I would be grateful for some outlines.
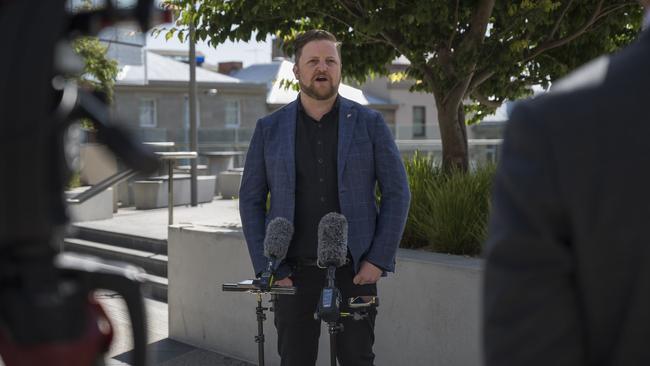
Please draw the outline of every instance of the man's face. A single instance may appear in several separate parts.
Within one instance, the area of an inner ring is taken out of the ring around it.
[[[335,43],[327,40],[318,40],[307,43],[303,48],[301,56],[293,69],[296,79],[298,80],[301,91],[311,98],[318,100],[328,100],[337,94],[339,85],[341,80],[341,64],[339,55]]]

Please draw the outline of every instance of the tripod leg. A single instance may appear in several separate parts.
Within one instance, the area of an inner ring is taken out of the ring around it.
[[[258,334],[255,338],[256,343],[258,343],[258,352],[259,366],[265,366],[264,353],[264,344],[265,338],[263,332],[263,321],[265,320],[264,309],[262,306],[262,295],[258,293],[257,298],[257,306],[256,310],[258,325]]]
[[[331,366],[337,366],[336,355],[336,334],[337,330],[334,326],[330,324],[329,326],[330,342],[330,350]]]

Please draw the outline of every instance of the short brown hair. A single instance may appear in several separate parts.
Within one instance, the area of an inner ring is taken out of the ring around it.
[[[333,34],[327,31],[319,29],[314,29],[302,33],[298,35],[295,39],[294,43],[295,57],[295,63],[298,63],[300,57],[303,49],[306,44],[313,41],[325,40],[330,41],[335,43],[338,52],[340,57],[340,43]]]

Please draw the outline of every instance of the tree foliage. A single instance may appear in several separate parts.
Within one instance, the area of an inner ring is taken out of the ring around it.
[[[343,44],[342,51],[343,75],[361,81],[371,74],[389,74],[388,64],[402,54],[411,62],[405,76],[418,80],[411,89],[433,93],[437,107],[443,145],[443,165],[467,167],[467,145],[465,112],[472,111],[473,121],[492,112],[506,99],[512,100],[529,95],[531,84],[545,86],[598,55],[611,52],[631,42],[638,34],[643,10],[636,0],[516,0],[510,1],[478,0],[209,0],[198,2],[190,0],[167,0],[179,13],[177,27],[167,30],[167,38],[176,34],[183,38],[183,25],[195,22],[198,39],[206,40],[215,46],[225,41],[250,40],[255,34],[257,40],[264,40],[269,33],[282,38],[286,52],[292,53],[292,41],[298,32],[314,28],[322,28],[334,33]]]
[[[118,73],[118,64],[116,60],[111,59],[106,56],[107,52],[106,46],[102,45],[96,37],[82,37],[73,41],[72,45],[73,49],[84,61],[84,69],[83,74],[79,76],[78,82],[89,86],[106,94],[108,101],[112,101],[113,91],[114,84]]]

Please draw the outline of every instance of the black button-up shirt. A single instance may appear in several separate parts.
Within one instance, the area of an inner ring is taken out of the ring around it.
[[[339,103],[338,97],[331,110],[318,121],[310,117],[305,111],[298,96],[298,111],[296,125],[295,158],[296,166],[296,180],[294,230],[293,238],[287,255],[289,259],[294,258],[315,259],[317,255],[317,236],[318,224],[323,216],[330,212],[340,212],[340,206],[338,194],[337,167]]]

